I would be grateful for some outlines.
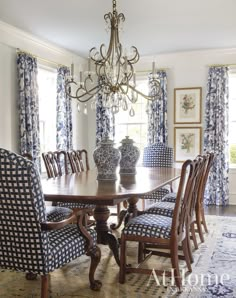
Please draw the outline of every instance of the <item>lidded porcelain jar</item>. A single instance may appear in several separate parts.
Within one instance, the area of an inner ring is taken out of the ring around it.
[[[140,153],[139,149],[135,146],[133,145],[134,143],[134,141],[127,136],[126,137],[126,138],[121,141],[121,145],[122,144],[119,148],[120,152],[121,152],[120,169],[120,174],[134,174],[136,173],[136,169],[135,168],[140,155]]]
[[[120,154],[119,150],[113,147],[115,143],[106,136],[102,140],[98,145],[98,147],[94,150],[93,157],[98,171],[97,180],[115,180],[117,179],[116,174],[116,170],[120,160]]]

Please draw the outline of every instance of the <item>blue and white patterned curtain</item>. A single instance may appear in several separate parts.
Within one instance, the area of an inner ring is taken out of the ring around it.
[[[66,66],[62,66],[58,68],[57,73],[57,106],[56,127],[57,133],[56,138],[56,142],[57,150],[71,150],[72,148],[72,136],[73,138],[72,129],[72,112],[71,99],[67,96],[65,92],[65,88],[66,76],[70,74],[69,68],[65,67]]]
[[[17,71],[18,75],[19,97],[19,112],[20,146],[20,154],[24,154],[28,153],[32,156],[33,160],[37,165],[40,172],[40,150],[39,117],[39,106],[38,87],[37,76],[38,72],[37,63],[37,59],[27,53],[19,52],[17,55]]]
[[[101,141],[103,137],[107,136],[111,139],[114,140],[115,132],[115,118],[113,114],[109,108],[104,107],[102,94],[101,92],[97,94],[96,105],[96,145]],[[99,82],[101,83],[101,79]]]
[[[205,108],[205,120],[204,143],[204,150],[215,152],[215,158],[209,177],[206,189],[204,201],[205,205],[227,205],[229,202],[229,180],[228,176],[229,172],[229,163],[228,140],[228,96],[229,98],[228,89],[228,67],[211,67],[209,70],[208,77],[206,101]]]
[[[158,71],[157,74],[160,81],[161,92],[159,97],[154,100],[153,102],[149,101],[147,110],[148,116],[148,130],[147,141],[149,145],[153,144],[154,143],[160,143],[160,142],[167,145],[168,143],[168,139],[167,116],[167,75],[165,71]],[[149,86],[151,86],[150,83],[150,77],[149,80]],[[150,95],[152,91],[150,89]]]

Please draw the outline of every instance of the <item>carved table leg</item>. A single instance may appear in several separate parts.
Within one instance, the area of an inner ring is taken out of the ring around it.
[[[128,212],[127,208],[126,210],[121,210],[118,216],[118,223],[116,224],[114,223],[110,225],[110,227],[113,231],[114,230],[118,229],[121,225],[124,219]]]
[[[129,198],[128,200],[128,204],[127,215],[125,217],[125,225],[127,224],[131,217],[136,217],[138,212],[137,205],[137,203],[139,199],[137,198]]]
[[[108,206],[96,206],[95,210],[94,211],[94,217],[96,221],[97,241],[98,244],[102,244],[106,245],[108,244],[110,249],[112,250],[113,254],[118,265],[120,265],[119,250],[119,245],[118,241],[108,228],[107,221],[110,215],[110,210],[106,207]]]
[[[138,210],[136,205],[139,199],[137,198],[131,198],[129,199],[128,200],[128,209],[124,210],[121,211],[119,215],[118,222],[118,224],[111,224],[110,227],[113,230],[117,229],[121,226],[123,219],[125,224],[125,226],[131,217],[133,217],[137,216]]]

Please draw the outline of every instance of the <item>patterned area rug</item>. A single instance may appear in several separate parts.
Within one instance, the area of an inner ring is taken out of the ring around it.
[[[79,297],[83,298],[94,297],[111,298],[109,297],[125,298],[132,297],[139,298],[148,297],[152,298],[167,297],[178,297],[182,298],[191,297],[205,298],[212,297],[236,297],[236,218],[230,217],[207,216],[207,220],[210,233],[205,236],[205,244],[199,244],[199,249],[194,252],[194,261],[192,274],[185,277],[185,286],[182,293],[178,294],[175,287],[172,284],[171,278],[167,278],[163,281],[161,277],[150,276],[138,274],[128,274],[124,285],[120,285],[118,281],[119,270],[107,246],[101,245],[102,253],[102,259],[97,271],[96,277],[103,282],[103,286],[100,292],[94,292],[89,289],[88,277],[89,257],[81,257],[60,269],[53,272],[50,276],[49,290],[51,298],[60,297]],[[20,297],[29,298],[40,297],[40,278],[34,281],[26,281],[24,273],[0,270],[0,297]],[[168,258],[157,257],[153,256],[149,260],[146,265],[150,268],[161,269],[170,269],[170,262]],[[127,253],[129,263],[135,263],[137,252],[137,246],[133,243],[129,243]],[[185,270],[185,263],[181,260],[181,270]]]

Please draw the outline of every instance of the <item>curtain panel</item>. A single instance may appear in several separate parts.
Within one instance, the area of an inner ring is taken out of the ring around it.
[[[213,151],[215,154],[215,159],[209,176],[204,199],[204,203],[207,205],[228,205],[229,201],[229,163],[228,140],[228,100],[229,96],[228,89],[228,67],[211,67],[208,74],[207,91],[205,107],[205,119],[204,142],[204,151]]]
[[[107,108],[104,106],[102,92],[99,92],[97,96],[96,103],[96,145],[98,145],[105,136],[107,136],[111,139],[114,140],[115,134],[115,118],[110,108]],[[99,79],[99,84],[102,84],[102,78]]]
[[[147,141],[149,145],[156,143],[162,143],[168,145],[168,138],[167,115],[167,75],[165,71],[158,71],[157,76],[160,81],[160,89],[161,87],[160,95],[153,101],[148,101],[147,111],[148,115],[148,130]],[[152,95],[151,81],[151,77],[149,77],[149,91]]]
[[[17,66],[18,82],[19,100],[18,102],[19,114],[20,148],[20,154],[30,154],[38,167],[39,171],[41,170],[40,163],[40,145],[39,122],[39,106],[38,87],[37,76],[38,72],[37,63],[37,59],[31,55],[20,51],[17,55]]]
[[[72,128],[72,110],[71,99],[66,95],[65,88],[66,78],[70,73],[70,69],[64,66],[62,66],[57,69],[57,105],[56,109],[57,114],[56,115],[56,129],[57,133],[56,138],[56,142],[57,150],[71,150],[73,145],[72,144],[73,133]]]

